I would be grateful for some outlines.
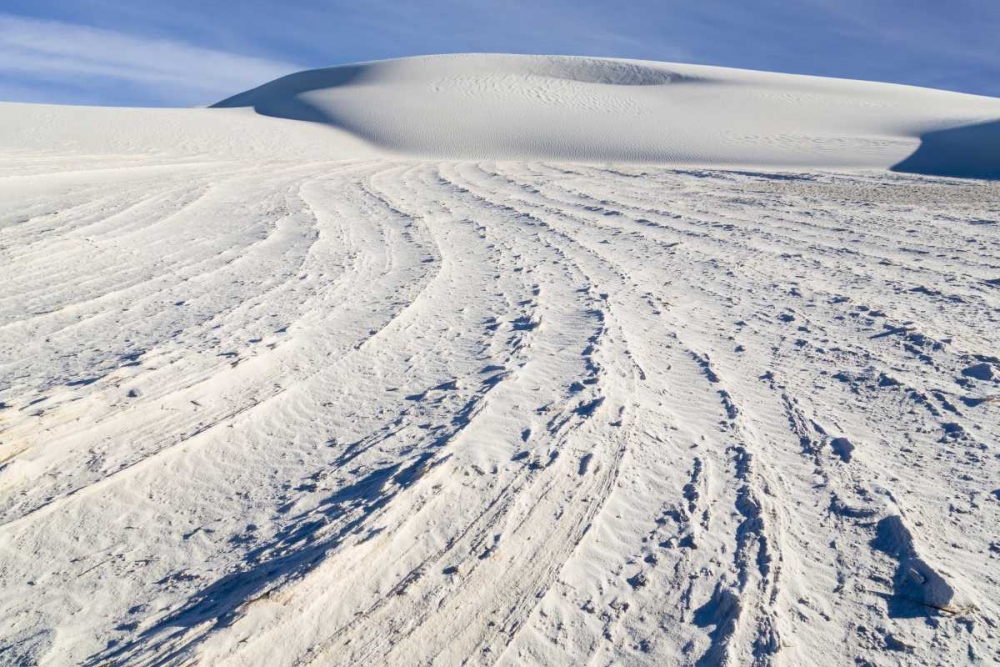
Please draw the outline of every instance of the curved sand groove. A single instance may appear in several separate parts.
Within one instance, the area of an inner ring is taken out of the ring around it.
[[[739,169],[551,161],[444,160],[386,156],[329,127],[218,110],[179,110],[166,125],[157,115],[14,106],[0,115],[37,120],[62,114],[81,136],[75,148],[62,145],[59,126],[4,126],[0,142],[28,142],[0,159],[0,503],[0,663],[55,665],[649,664],[716,665],[982,664],[999,659],[1000,583],[995,575],[1000,527],[1000,359],[996,358],[1000,183],[870,171],[778,170],[770,163]],[[554,100],[584,85],[633,90],[697,87],[703,79],[663,74],[673,66],[605,64],[576,71],[558,59],[532,65]],[[529,75],[484,59],[473,74],[487,96]],[[468,67],[442,87],[468,93]],[[235,125],[203,128],[221,114]],[[171,131],[191,137],[171,149]],[[106,126],[105,140],[82,131]]]

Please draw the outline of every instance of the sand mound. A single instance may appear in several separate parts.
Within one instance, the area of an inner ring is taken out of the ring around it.
[[[697,66],[610,59],[499,55],[455,55],[401,59],[308,71],[287,76],[218,103],[217,108],[251,107],[263,115],[321,123],[340,128],[384,150],[421,157],[487,159],[562,159],[580,161],[623,161],[783,167],[890,167],[897,165],[910,172],[986,177],[998,170],[983,154],[982,142],[968,140],[969,133],[954,129],[994,122],[1000,117],[1000,100],[905,86]],[[996,132],[975,132],[977,138],[986,137],[998,155]],[[932,145],[916,160],[910,160],[924,139]]]

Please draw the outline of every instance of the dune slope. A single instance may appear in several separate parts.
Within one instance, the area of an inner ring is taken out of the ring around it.
[[[384,61],[296,73],[218,103],[217,108],[249,107],[264,115],[316,122],[340,128],[379,147],[401,154],[440,158],[658,162],[781,167],[890,167],[901,162],[907,171],[988,176],[1000,170],[1000,142],[995,131],[977,125],[1000,120],[1000,100],[904,86],[687,65],[607,59],[495,55],[455,55]],[[926,135],[932,137],[931,155],[905,162]],[[960,126],[971,126],[959,134],[941,134]]]

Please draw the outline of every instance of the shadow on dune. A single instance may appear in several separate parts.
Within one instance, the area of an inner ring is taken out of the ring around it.
[[[322,109],[300,99],[301,94],[316,90],[340,87],[363,81],[370,72],[370,68],[363,65],[350,65],[340,67],[309,70],[288,75],[221,101],[215,104],[210,108],[230,108],[251,107],[258,113],[266,116],[319,123],[343,128],[343,124],[338,119]]]
[[[393,131],[391,127],[377,132],[355,112],[339,114],[336,107],[343,98],[323,96],[323,91],[395,81],[399,76],[416,75],[411,72],[401,74],[395,70],[397,63],[378,62],[309,70],[288,75],[214,104],[212,108],[252,108],[260,115],[323,124],[349,133],[370,144],[383,145],[389,132],[402,150],[424,151],[432,149],[412,133]],[[925,133],[917,150],[904,160],[890,167],[891,171],[921,175],[1000,180],[1000,119]],[[581,83],[631,87],[692,83],[713,83],[712,79],[701,79],[633,64],[569,58],[551,61],[524,56],[515,58],[509,56],[494,62],[496,71],[574,81]],[[501,124],[482,136],[485,144],[510,135],[506,148],[516,153],[522,148],[529,152],[535,146],[524,143],[525,133],[513,128],[507,129]],[[428,60],[428,72],[434,77],[455,76],[449,60]],[[417,107],[425,106],[424,114],[433,116],[437,106],[446,103],[434,97],[423,98],[418,91]],[[554,158],[572,158],[582,147],[575,145],[563,157],[550,141],[547,146]],[[653,151],[642,156],[649,161],[670,160],[671,151]],[[479,129],[459,122],[454,129],[474,144],[466,135]],[[632,162],[638,155],[623,153],[620,159]]]
[[[362,123],[350,123],[336,114],[330,105],[309,100],[307,96],[312,93],[379,81],[392,69],[396,61],[375,62],[316,69],[290,74],[213,104],[210,108],[252,108],[259,114],[271,117],[319,123],[347,131],[371,142],[378,143],[371,130]],[[527,56],[496,56],[495,72],[537,76],[588,84],[599,84],[608,86],[641,87],[671,85],[687,83],[712,83],[711,79],[689,76],[636,64],[585,58],[568,57],[551,60]],[[454,71],[441,68],[451,64],[450,60],[430,58],[427,62],[430,77],[454,76]]]
[[[905,160],[893,166],[892,171],[924,175],[996,180],[1000,178],[1000,120],[930,132],[921,137],[921,143],[917,150]]]

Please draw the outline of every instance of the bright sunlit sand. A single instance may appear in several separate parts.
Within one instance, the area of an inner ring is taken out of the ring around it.
[[[0,665],[807,665],[990,664],[1000,658],[1000,339],[1000,99],[896,85],[632,60],[456,54],[385,61],[295,73],[205,108],[146,110],[0,103]]]

